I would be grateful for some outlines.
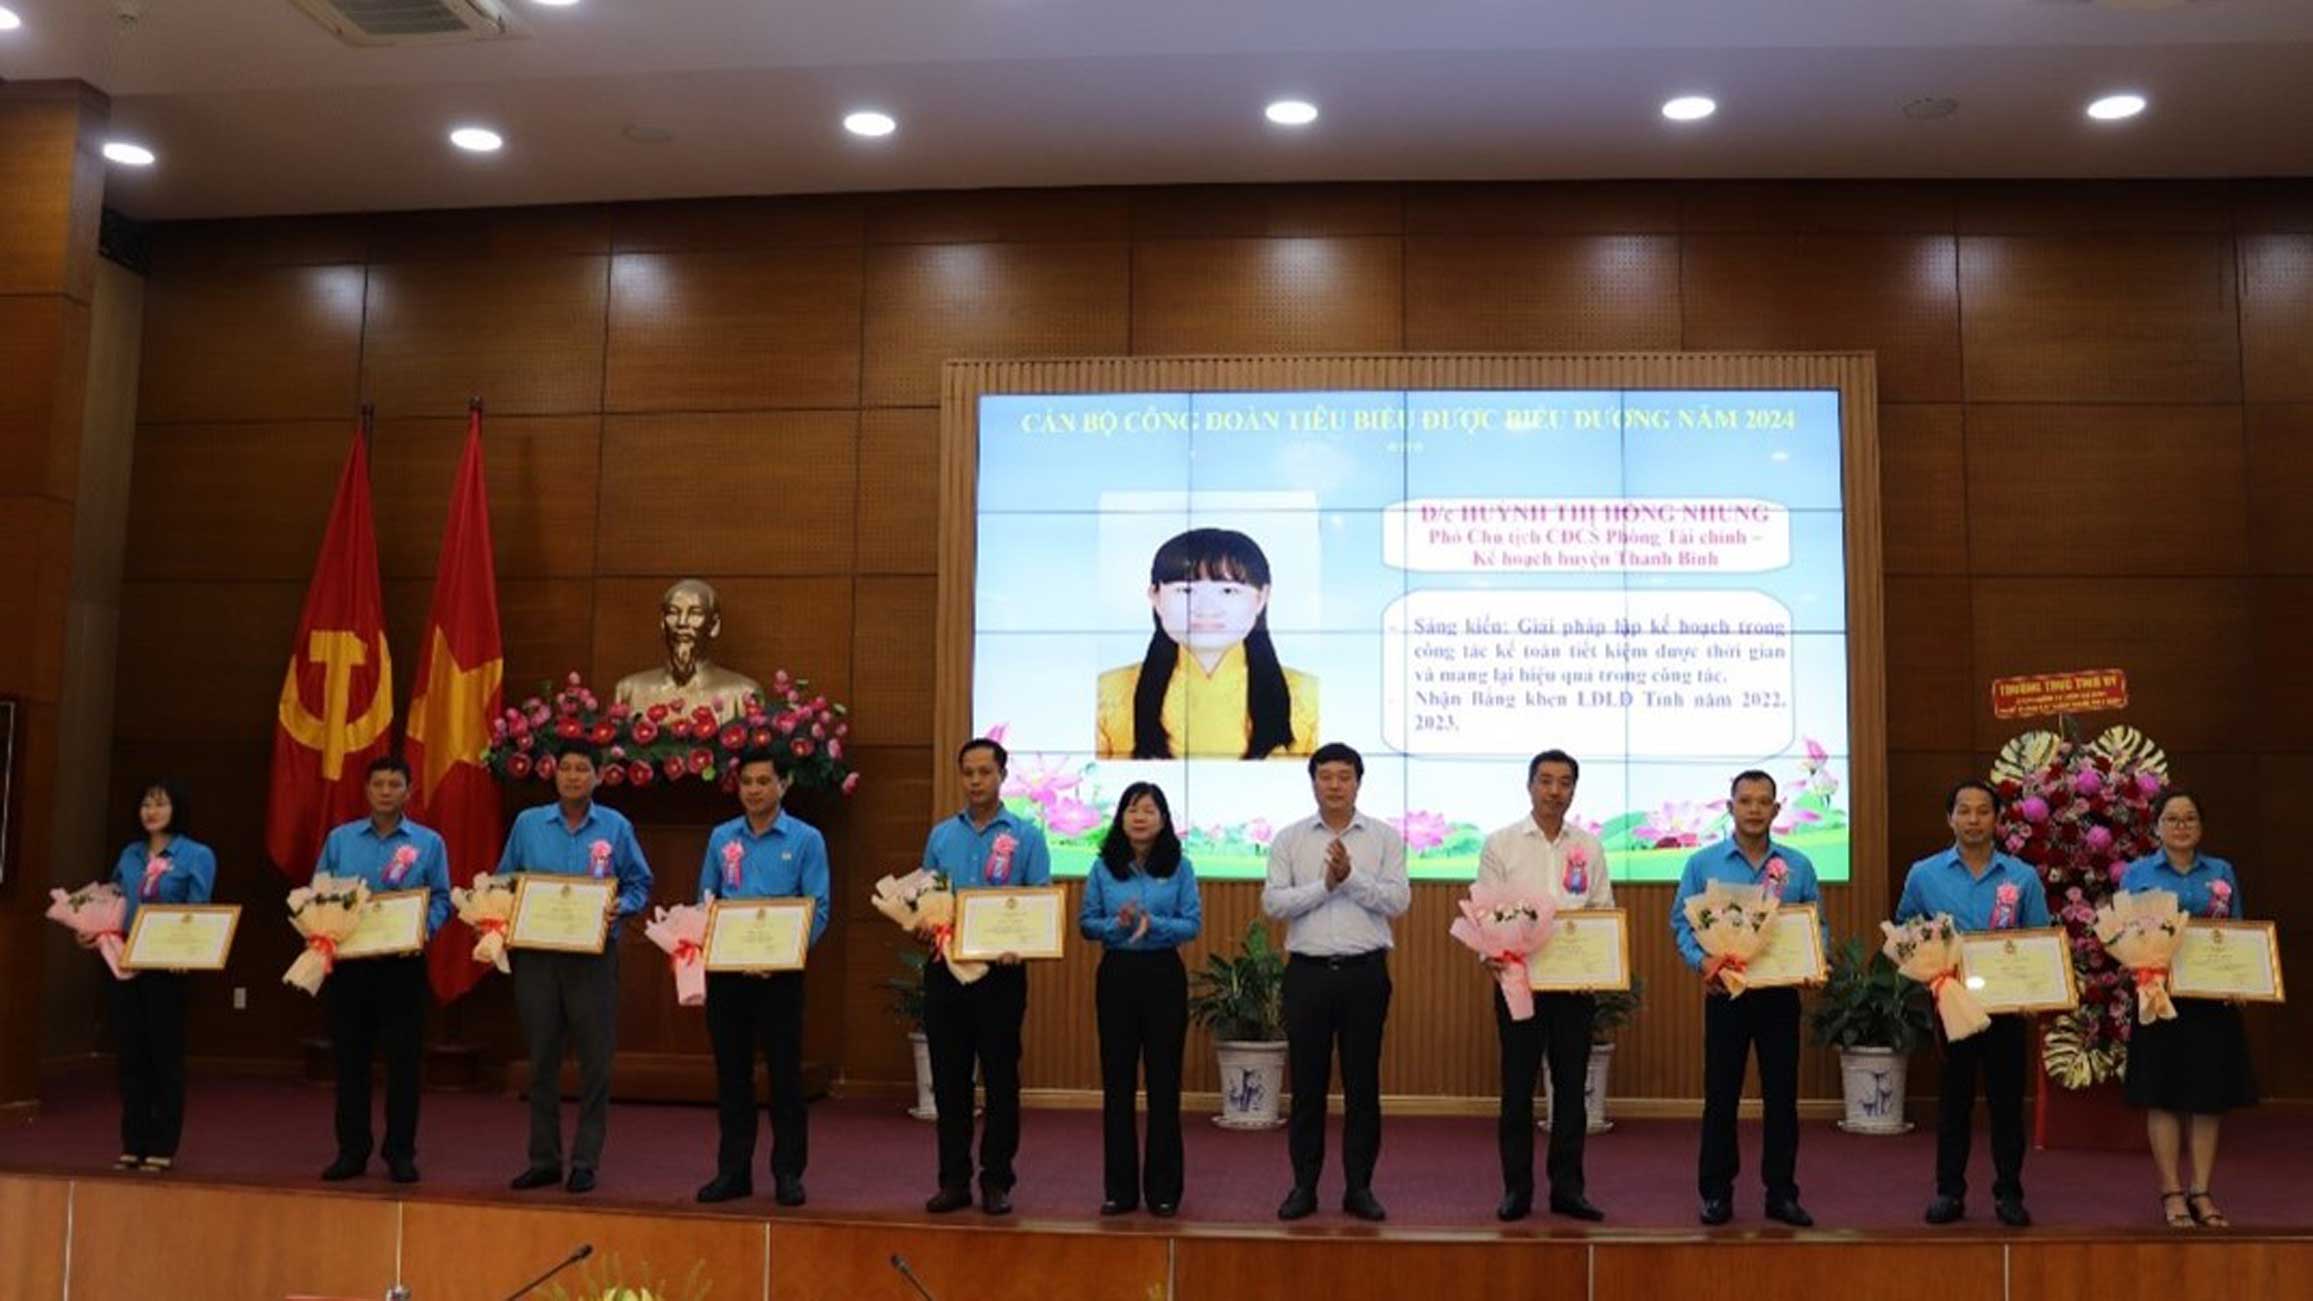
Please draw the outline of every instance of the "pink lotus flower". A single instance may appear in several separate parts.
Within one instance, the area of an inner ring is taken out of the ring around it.
[[[840,786],[841,793],[846,796],[852,795],[856,790],[861,780],[862,776],[859,772],[855,771],[848,774],[843,780]]]
[[[1004,739],[1008,731],[1009,723],[998,723],[987,729],[982,734],[983,738],[1000,744],[1004,744]]]
[[[1701,843],[1701,833],[1706,823],[1704,812],[1691,802],[1666,802],[1660,808],[1648,814],[1633,834],[1641,842],[1655,848],[1695,847]]]
[[[1402,818],[1392,819],[1391,823],[1399,832],[1409,850],[1419,852],[1442,844],[1450,830],[1450,825],[1440,813],[1424,810],[1409,810]]]
[[[1049,809],[1053,803],[1079,787],[1081,778],[1070,771],[1065,761],[1055,762],[1043,755],[1036,755],[1021,763],[1016,763],[1000,791],[1004,797],[1028,797]]]
[[[1072,796],[1061,796],[1044,805],[1046,825],[1053,832],[1064,837],[1073,837],[1097,825],[1104,819],[1098,810]]]
[[[1793,805],[1785,808],[1781,817],[1772,824],[1771,830],[1777,834],[1788,834],[1800,827],[1821,821],[1821,815],[1809,809]]]
[[[1267,819],[1256,817],[1245,824],[1242,830],[1248,842],[1258,845],[1267,845],[1272,841],[1274,834],[1274,827]]]

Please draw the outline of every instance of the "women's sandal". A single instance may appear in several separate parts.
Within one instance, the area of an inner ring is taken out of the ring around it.
[[[2164,1190],[2159,1195],[2166,1226],[2173,1229],[2185,1229],[2195,1227],[2198,1222],[2190,1210],[2186,1193],[2182,1190]],[[2176,1209],[2169,1209],[2172,1201],[2178,1204]]]
[[[2198,1189],[2188,1192],[2188,1204],[2195,1220],[2204,1227],[2215,1228],[2230,1228],[2230,1222],[2216,1205],[2206,1189]]]

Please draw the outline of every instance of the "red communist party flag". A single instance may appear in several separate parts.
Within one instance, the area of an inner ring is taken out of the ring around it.
[[[481,439],[481,413],[478,405],[471,410],[469,430],[459,464],[429,612],[412,689],[406,749],[416,782],[411,815],[445,837],[453,886],[465,886],[496,862],[503,834],[499,786],[481,764],[492,721],[501,712],[503,663]],[[470,990],[485,969],[470,958],[476,937],[454,916],[437,934],[428,951],[429,976],[437,998],[446,1004]]]
[[[340,479],[324,540],[301,614],[279,700],[266,822],[266,846],[273,863],[288,877],[300,883],[310,878],[323,837],[334,825],[367,814],[365,766],[388,747],[393,716],[392,675],[384,625],[364,433],[357,431]]]

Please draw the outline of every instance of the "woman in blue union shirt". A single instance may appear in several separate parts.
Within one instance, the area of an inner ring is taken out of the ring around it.
[[[2226,1227],[2229,1222],[2210,1197],[2222,1112],[2258,1101],[2239,1009],[2221,1000],[2175,998],[2176,1018],[2134,1026],[2126,1062],[2125,1095],[2129,1104],[2146,1109],[2148,1135],[2159,1179],[2163,1214],[2170,1227]],[[2128,892],[2165,891],[2176,894],[2181,912],[2198,918],[2242,918],[2238,881],[2229,862],[2198,853],[2203,827],[2198,800],[2187,792],[2171,789],[2155,805],[2155,824],[2162,851],[2130,863],[2119,886]],[[2196,1182],[2188,1188],[2180,1177],[2180,1148],[2187,1129]]]
[[[1138,1207],[1144,1190],[1151,1213],[1168,1218],[1177,1211],[1184,1180],[1180,1108],[1182,1061],[1187,1022],[1187,977],[1177,949],[1201,933],[1201,906],[1193,871],[1182,850],[1163,791],[1151,782],[1128,785],[1084,889],[1080,911],[1080,932],[1105,946],[1096,979],[1096,1011],[1103,1085],[1104,1187],[1103,1215],[1123,1215]],[[1140,1158],[1135,1129],[1135,1078],[1144,1063],[1149,1112],[1145,1163]]]
[[[185,975],[174,971],[143,970],[127,980],[111,982],[122,1112],[119,1169],[168,1170],[180,1143],[185,1097]],[[144,787],[137,812],[137,838],[124,847],[114,865],[113,880],[127,900],[123,926],[133,934],[135,912],[142,904],[205,904],[211,900],[217,865],[211,849],[186,835],[186,805],[174,784],[162,779]]]

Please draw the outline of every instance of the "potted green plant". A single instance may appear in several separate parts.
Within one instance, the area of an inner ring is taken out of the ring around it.
[[[1224,1128],[1267,1129],[1282,1123],[1278,1110],[1286,1063],[1282,1001],[1285,955],[1274,946],[1262,921],[1251,922],[1235,955],[1210,954],[1204,967],[1193,974],[1189,1011],[1193,1020],[1214,1034],[1223,1108],[1215,1122]]]
[[[937,1118],[927,1040],[923,1026],[927,953],[913,945],[900,948],[897,955],[903,974],[884,979],[881,984],[887,993],[886,1006],[890,1013],[908,1027],[908,1037],[911,1043],[916,1085],[916,1101],[908,1113],[919,1121]]]
[[[1853,1133],[1889,1135],[1905,1133],[1912,1127],[1905,1117],[1906,1057],[1932,1033],[1931,1013],[1923,987],[1902,976],[1883,953],[1867,947],[1861,940],[1849,939],[1834,949],[1830,971],[1810,1020],[1815,1041],[1840,1051],[1845,1115],[1840,1128]]]
[[[1629,989],[1601,991],[1594,995],[1595,1007],[1585,1081],[1586,1132],[1592,1134],[1604,1133],[1613,1127],[1607,1114],[1610,1070],[1615,1045],[1613,1036],[1639,1011],[1643,996],[1643,981],[1633,975]],[[1544,1071],[1545,1104],[1540,1128],[1550,1128],[1554,1098]]]

